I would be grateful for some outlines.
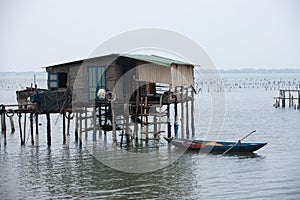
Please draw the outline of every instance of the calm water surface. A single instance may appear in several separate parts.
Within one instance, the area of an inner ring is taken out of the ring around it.
[[[8,133],[7,140],[7,146],[3,146],[3,138],[1,134],[0,159],[0,199],[58,199],[79,198],[104,199],[224,199],[300,199],[300,193],[300,110],[295,110],[291,108],[276,109],[272,106],[274,102],[273,97],[279,94],[277,90],[266,90],[262,87],[254,88],[234,88],[226,93],[226,116],[223,130],[220,136],[220,140],[228,140],[235,141],[255,129],[256,133],[249,137],[247,141],[269,142],[267,146],[252,155],[229,155],[225,156],[209,154],[205,156],[190,152],[184,154],[172,164],[158,171],[140,174],[122,172],[106,166],[93,157],[86,148],[79,148],[74,141],[73,123],[67,146],[62,144],[61,119],[56,123],[56,116],[52,116],[52,145],[49,149],[46,144],[46,135],[45,118],[41,117],[40,133],[33,147],[30,143],[30,138],[26,135],[26,146],[20,146],[19,132],[12,134]],[[210,95],[204,92],[199,95],[203,99],[197,103],[200,108],[200,118],[197,122],[197,138],[203,138],[210,119],[209,110]],[[14,90],[20,86],[16,84],[7,89],[7,84],[16,77],[1,77],[1,96],[0,103],[10,103],[15,100]],[[224,75],[231,81],[240,81],[241,75]],[[162,143],[161,153],[168,148],[166,144]],[[284,77],[300,80],[300,75],[292,75],[295,77]],[[24,83],[30,79],[27,77],[20,77]],[[278,80],[278,75],[268,75],[272,78]],[[41,77],[39,81],[43,84],[45,77]]]

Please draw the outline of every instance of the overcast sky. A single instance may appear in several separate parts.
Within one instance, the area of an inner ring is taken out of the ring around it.
[[[140,28],[161,28],[175,31],[188,37],[196,42],[205,49],[208,54],[220,69],[233,69],[250,67],[257,68],[300,68],[300,1],[296,0],[221,0],[169,1],[153,0],[149,1],[133,0],[120,1],[110,0],[103,1],[99,0],[91,1],[34,0],[19,1],[11,0],[0,0],[0,71],[42,71],[41,67],[53,64],[87,57],[99,45],[113,36],[124,32]]]

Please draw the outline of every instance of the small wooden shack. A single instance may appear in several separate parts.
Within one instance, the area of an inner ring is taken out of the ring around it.
[[[99,130],[101,134],[113,131],[113,141],[117,143],[116,132],[121,131],[121,146],[123,142],[123,136],[126,136],[127,142],[131,142],[135,139],[138,140],[138,133],[141,133],[141,139],[148,141],[150,134],[155,136],[151,139],[159,141],[159,137],[162,132],[161,127],[163,123],[167,123],[168,131],[168,137],[171,137],[171,128],[170,113],[174,114],[174,136],[178,137],[179,118],[181,122],[181,127],[182,137],[189,137],[190,128],[194,137],[194,123],[193,119],[194,99],[194,67],[192,64],[176,60],[155,55],[125,54],[126,55],[113,54],[102,56],[64,63],[45,67],[48,74],[48,90],[38,90],[37,88],[26,95],[21,91],[17,92],[18,100],[20,104],[24,104],[24,99],[30,99],[30,103],[34,103],[38,106],[34,108],[34,112],[41,114],[58,113],[76,113],[76,129],[80,132],[87,132],[93,130],[93,139],[96,140],[95,132]],[[99,98],[98,92],[100,91],[105,94],[104,98]],[[172,112],[170,104],[175,105]],[[177,105],[182,109],[178,111]],[[86,124],[84,130],[82,123]],[[181,117],[177,117],[179,112]],[[91,127],[87,124],[93,124]],[[162,121],[165,116],[166,120]],[[165,105],[166,109],[162,109]],[[91,123],[86,121],[91,120]]]

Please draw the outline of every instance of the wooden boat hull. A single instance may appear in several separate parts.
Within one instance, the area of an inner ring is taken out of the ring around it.
[[[191,150],[200,150],[204,152],[218,152],[222,153],[232,147],[230,151],[231,153],[236,152],[234,153],[245,152],[249,152],[247,153],[253,152],[261,148],[267,144],[268,143],[245,143],[241,142],[236,144],[236,142],[229,142],[213,141],[197,140],[179,139],[169,138],[165,138],[169,143],[179,148],[185,148]]]

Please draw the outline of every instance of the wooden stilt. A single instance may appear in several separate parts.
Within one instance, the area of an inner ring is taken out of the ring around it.
[[[38,113],[35,113],[35,118],[36,132],[37,136],[39,132],[39,124],[38,120],[39,122],[38,117]]]
[[[178,124],[178,114],[177,99],[177,94],[178,90],[177,92],[177,87],[175,87],[175,95],[174,110],[174,134],[175,138],[178,138],[178,127],[179,129]]]
[[[128,104],[125,104],[124,107],[124,111],[125,125],[125,129],[126,141],[128,145],[130,142],[130,137],[129,122],[129,109]]]
[[[33,123],[33,113],[30,113],[30,124],[31,138],[31,144],[34,145],[34,135],[33,132],[34,134]]]
[[[66,125],[66,121],[65,123],[66,119],[65,121],[66,117],[66,113],[64,111],[62,115],[64,116],[62,116],[63,120],[63,144],[66,144],[66,126],[65,128]]]
[[[102,107],[101,104],[98,106],[98,116],[99,130],[99,137],[102,137],[102,122],[101,107]]]
[[[97,122],[96,113],[96,108],[97,107],[93,106],[93,141],[96,142],[97,138],[96,137],[96,132],[97,134],[96,130],[97,132],[96,127],[96,120]]]
[[[140,113],[139,113],[141,117],[140,130],[140,135],[141,145],[143,140],[144,140],[144,110],[143,101],[143,97],[139,98],[141,99],[140,104]]]
[[[145,100],[145,110],[144,108],[145,122],[146,122],[145,125],[146,126],[145,135],[146,143],[148,143],[149,138],[148,131],[149,133],[148,118],[147,112],[148,106],[148,98],[146,95]]]
[[[4,111],[1,115],[1,117],[2,121],[1,119],[2,127],[2,132],[4,139],[4,145],[8,144],[7,143],[6,128],[6,124],[5,113]]]
[[[5,117],[6,119],[5,113],[4,111],[1,115],[1,119],[2,129],[2,133],[6,132],[6,121]]]
[[[116,124],[114,106],[113,101],[111,101],[111,108],[112,122],[113,136],[113,142],[115,146],[117,144],[116,131]]]
[[[26,113],[24,113],[24,123],[23,136],[23,144],[25,144],[26,134],[26,122],[27,124],[26,120],[27,122]]]
[[[137,123],[138,119],[138,110],[140,102],[138,101],[140,100],[139,93],[139,84],[140,83],[136,82],[136,86],[137,84],[136,89],[137,87],[136,92],[137,90],[136,94],[136,98],[135,111],[135,117],[134,132],[136,143],[138,142],[138,121]]]
[[[105,108],[104,111],[105,109],[104,116],[104,125],[107,125],[107,115],[106,117],[107,111],[107,106],[108,105],[104,104]],[[104,139],[106,142],[107,138],[107,132],[108,131],[104,130]]]
[[[88,114],[87,109],[87,105],[85,108],[85,116],[84,114],[85,118],[85,130],[84,128],[85,136],[85,140],[87,140],[88,136],[88,124],[87,126],[88,122],[87,124],[88,120],[88,116],[87,112]]]
[[[155,115],[153,119],[154,125],[154,129],[153,127],[154,131],[154,138],[157,139],[158,131],[158,125],[157,120],[157,116]]]
[[[79,145],[81,148],[82,144],[82,111],[80,111],[79,116]]]
[[[46,113],[47,127],[47,144],[50,148],[51,144],[51,124],[50,117],[50,113]]]
[[[155,136],[157,136],[156,139],[156,147],[158,147],[160,142],[161,125],[161,120],[162,106],[162,96],[160,96],[160,103],[159,112],[158,127],[157,135]]]
[[[18,122],[19,120],[19,124],[20,136],[21,145],[24,145],[25,140],[24,142],[23,139],[22,126],[21,121],[22,115],[20,112],[18,113],[17,114],[19,118]]]
[[[184,96],[183,94],[184,88],[185,87],[181,86],[181,138],[184,139],[185,137],[185,130],[184,115]]]
[[[292,100],[292,96],[290,90],[289,93],[289,107],[293,106],[292,105],[292,101],[290,100]]]
[[[71,118],[71,114],[73,113],[69,112],[68,112],[67,116],[68,114],[67,121],[67,134],[69,137],[70,133],[70,128]],[[74,114],[72,117],[73,119]]]
[[[189,125],[189,103],[188,99],[189,97],[188,92],[189,94],[188,88],[187,86],[186,91],[186,138],[188,139],[190,138]]]
[[[194,101],[195,103],[194,98],[194,92],[192,89],[191,94],[191,122],[192,134],[192,138],[196,137],[195,136],[195,123],[194,119],[195,121],[194,116]]]
[[[78,118],[78,112],[76,112],[75,118],[76,116],[75,123],[75,142],[78,143],[78,125],[79,127]]]
[[[170,113],[170,105],[168,101],[167,108],[167,126],[168,138],[171,138],[171,128]]]
[[[282,107],[285,107],[285,91],[283,90],[281,90],[282,94]]]

